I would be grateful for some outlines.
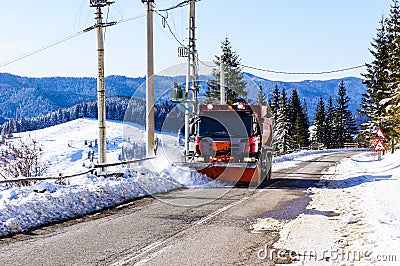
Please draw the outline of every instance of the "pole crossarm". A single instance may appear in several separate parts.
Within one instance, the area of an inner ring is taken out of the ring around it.
[[[82,31],[85,33],[90,32],[92,30],[97,28],[101,26],[102,27],[104,28],[107,27],[113,26],[117,24],[117,23],[115,20],[114,22],[110,22],[98,24],[96,24],[87,28]]]

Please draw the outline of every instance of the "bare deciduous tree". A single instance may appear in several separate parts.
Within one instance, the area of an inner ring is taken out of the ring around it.
[[[36,141],[30,138],[28,141],[24,142],[21,139],[19,142],[9,143],[5,145],[0,146],[0,177],[6,179],[13,178],[30,177],[34,177],[43,175],[48,168],[46,164],[40,161],[42,151],[40,147]]]

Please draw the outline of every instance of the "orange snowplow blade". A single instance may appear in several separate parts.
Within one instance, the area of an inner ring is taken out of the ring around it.
[[[238,163],[230,164],[219,164],[193,163],[190,167],[195,168],[199,172],[206,175],[210,178],[234,183],[240,182],[241,183],[255,183],[260,184],[261,180],[260,172],[258,166],[255,164]]]

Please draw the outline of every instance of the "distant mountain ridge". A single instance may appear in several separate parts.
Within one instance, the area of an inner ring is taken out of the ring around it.
[[[97,83],[96,78],[86,77],[74,78],[76,77],[57,77],[35,78],[25,77],[4,73],[0,73],[0,122],[6,118],[25,117],[23,116],[33,117],[41,114],[45,114],[58,109],[72,106],[72,105],[96,99],[97,91]],[[276,85],[280,89],[284,87],[290,96],[292,90],[296,89],[301,100],[305,99],[307,106],[310,120],[312,120],[319,97],[322,97],[326,102],[331,95],[336,100],[339,82],[342,80],[345,82],[348,95],[350,99],[349,106],[353,113],[359,108],[362,94],[366,91],[366,87],[362,83],[360,78],[351,77],[321,81],[310,81],[292,82],[272,81],[246,73],[251,80],[255,82],[257,86],[262,86],[267,97],[270,98]],[[115,96],[129,96],[144,97],[143,89],[145,80],[145,77],[132,78],[123,76],[109,76],[105,78],[106,94],[108,97]],[[157,76],[156,83],[156,95],[159,95],[171,88],[174,80],[179,80],[179,82],[184,82],[184,77],[180,77],[173,79],[169,77]],[[258,90],[254,89],[249,94],[249,99],[253,99],[253,101],[257,98]],[[203,95],[206,88],[205,82],[203,81],[201,95]],[[202,80],[207,80],[203,75]]]
[[[5,73],[0,73],[0,118],[12,118],[26,116],[32,117],[62,108],[72,106],[72,105],[96,99],[97,95],[97,82],[96,78],[53,77],[39,78],[34,78],[22,77]],[[115,96],[131,96],[135,91],[145,80],[145,78],[129,78],[121,76],[110,76],[105,78],[106,88],[106,94],[108,97]]]
[[[270,99],[276,84],[279,89],[285,88],[289,98],[292,92],[295,88],[299,95],[300,101],[306,100],[310,121],[311,123],[314,116],[316,107],[321,96],[327,104],[330,96],[332,97],[334,105],[335,104],[339,88],[339,84],[342,80],[345,83],[347,94],[349,98],[349,107],[353,114],[356,115],[356,110],[360,108],[362,94],[366,92],[366,88],[362,81],[362,79],[354,77],[349,77],[338,79],[324,80],[326,81],[318,80],[307,80],[299,82],[292,82],[272,81],[249,74],[247,75],[257,84],[262,86],[265,90],[267,98]],[[257,97],[256,93],[251,97]]]

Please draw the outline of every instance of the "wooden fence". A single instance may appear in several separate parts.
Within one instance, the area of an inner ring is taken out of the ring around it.
[[[69,175],[62,175],[61,173],[57,176],[50,176],[32,177],[8,179],[0,180],[0,184],[11,183],[22,183],[32,181],[53,180],[59,180],[80,176],[85,175],[89,173],[93,174],[97,174],[97,173],[96,169],[100,169],[113,166],[126,165],[127,165],[144,161],[155,159],[155,157],[149,157],[151,158],[147,158],[132,160],[120,162],[104,164],[99,164],[95,165],[90,169],[86,171]],[[99,173],[103,176],[107,176],[107,174],[108,173],[104,174]]]

